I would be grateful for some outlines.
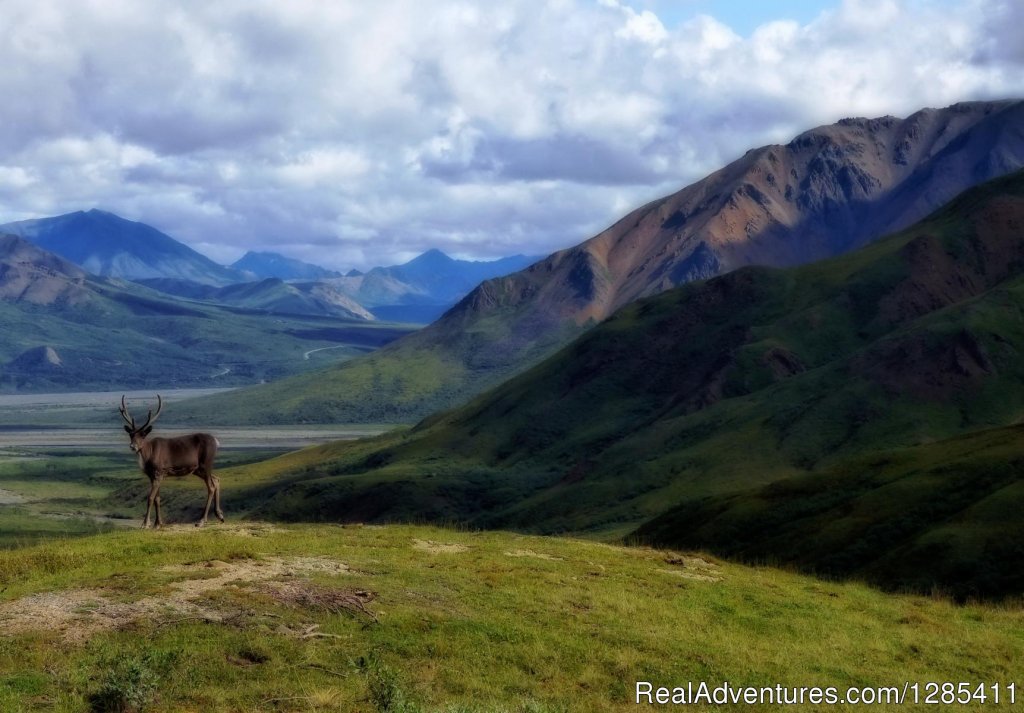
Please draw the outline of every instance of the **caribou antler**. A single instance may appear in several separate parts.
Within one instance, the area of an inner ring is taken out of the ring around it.
[[[122,395],[121,406],[119,410],[122,417],[129,426],[135,431],[135,425],[134,418],[130,416],[125,401],[125,397],[126,396]]]
[[[159,394],[157,396],[158,401],[158,405],[157,410],[155,416],[151,410],[148,412],[147,419],[146,423],[142,426],[140,430],[143,430],[152,425],[159,416],[162,410],[162,400]]]
[[[141,431],[151,426],[160,415],[162,408],[162,399],[159,394],[157,395],[158,403],[157,409],[155,415],[151,409],[147,415],[147,420],[143,426],[137,428],[134,419],[128,411],[125,400],[125,396],[122,395],[121,405],[119,410],[123,418],[133,431]]]

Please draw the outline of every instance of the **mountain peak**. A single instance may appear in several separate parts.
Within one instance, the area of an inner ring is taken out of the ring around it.
[[[438,248],[432,248],[406,263],[405,266],[416,266],[421,267],[431,265],[450,265],[456,261]]]
[[[315,280],[341,276],[337,271],[331,270],[271,251],[258,251],[250,250],[241,258],[232,264],[232,268],[245,271],[259,278],[272,277],[284,280]]]

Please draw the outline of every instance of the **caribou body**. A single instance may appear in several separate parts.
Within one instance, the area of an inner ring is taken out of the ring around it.
[[[124,395],[121,401],[120,413],[125,421],[124,429],[129,434],[131,450],[137,454],[139,466],[151,482],[143,528],[151,527],[150,514],[155,503],[157,528],[162,526],[159,491],[162,480],[165,476],[178,476],[197,475],[205,482],[207,490],[207,499],[203,517],[195,524],[198,528],[207,522],[211,504],[215,504],[215,513],[222,523],[224,518],[220,503],[220,488],[218,479],[213,475],[213,465],[219,443],[214,436],[204,433],[198,433],[170,438],[156,437],[149,439],[153,424],[162,411],[162,398],[158,395],[158,406],[155,414],[149,410],[146,421],[141,427],[136,425],[126,406]]]

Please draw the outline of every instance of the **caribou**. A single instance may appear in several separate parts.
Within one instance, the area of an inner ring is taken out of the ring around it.
[[[201,519],[196,523],[196,527],[202,527],[207,521],[211,505],[215,502],[215,513],[220,521],[225,522],[220,502],[220,487],[218,479],[213,475],[213,464],[219,443],[214,436],[204,433],[197,433],[170,438],[158,437],[147,439],[155,422],[162,412],[162,398],[157,394],[158,403],[155,415],[150,409],[145,423],[139,428],[129,412],[123,395],[121,400],[120,413],[125,422],[124,428],[130,438],[130,449],[137,454],[139,466],[150,480],[150,486],[143,528],[151,527],[150,513],[155,503],[156,525],[159,529],[163,524],[161,513],[159,491],[162,480],[165,476],[184,476],[195,474],[204,481],[207,489],[206,506]]]

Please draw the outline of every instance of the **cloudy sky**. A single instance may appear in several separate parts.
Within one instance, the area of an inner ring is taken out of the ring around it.
[[[799,0],[781,3],[704,0],[288,0],[224,0],[165,3],[130,0],[3,0],[0,11],[0,222],[98,207],[154,225],[224,263],[251,249],[269,249],[337,268],[393,264],[434,246],[461,257],[486,259],[514,253],[545,254],[588,238],[634,206],[679,189],[755,146],[788,139],[802,130],[847,116],[905,115],[923,106],[943,106],[966,99],[1024,96],[1024,12],[1016,0]]]

